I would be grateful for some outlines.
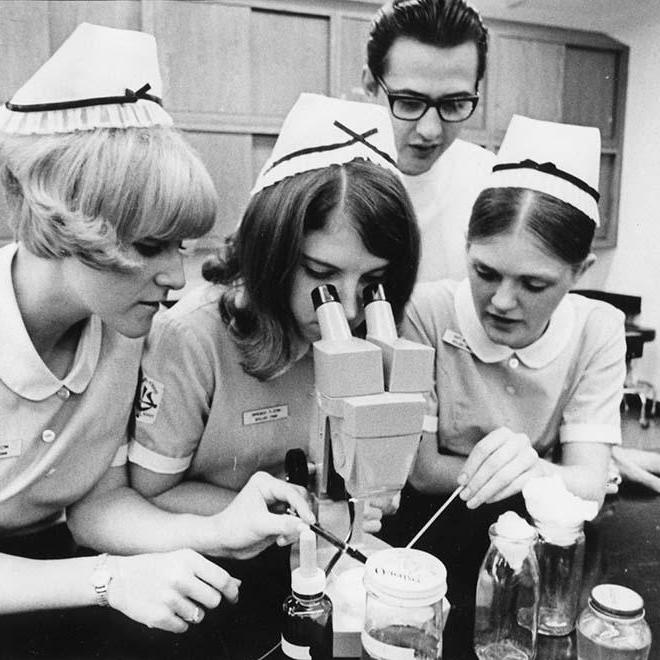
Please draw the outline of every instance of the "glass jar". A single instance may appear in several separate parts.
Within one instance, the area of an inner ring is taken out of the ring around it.
[[[498,531],[498,522],[489,527],[491,544],[481,565],[476,589],[474,647],[478,660],[530,660],[535,657],[540,584],[538,565],[534,547],[537,537],[535,529],[529,525],[522,536],[506,536]]]
[[[443,601],[446,591],[446,570],[443,564],[434,556],[419,550],[404,548],[389,548],[375,553],[369,557],[365,567],[364,582],[367,594],[364,626],[361,636],[362,660],[439,660],[442,656],[442,633],[444,624]]]
[[[623,586],[611,584],[602,584],[593,588],[587,605],[580,615],[577,625],[578,660],[648,660],[651,643],[651,631],[644,617],[644,602],[640,595],[634,591]]]
[[[585,548],[585,537],[582,523],[570,526],[550,525],[535,522],[539,535],[539,539],[536,549],[540,575],[540,595],[538,632],[545,635],[556,636],[567,635],[573,630],[578,613],[578,604],[581,587]]]

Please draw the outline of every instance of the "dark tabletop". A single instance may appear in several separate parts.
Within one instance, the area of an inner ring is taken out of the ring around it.
[[[179,635],[148,629],[107,608],[90,608],[0,616],[0,659],[15,660],[33,659],[172,660],[255,660],[263,658],[279,641],[281,603],[289,591],[288,553],[274,547],[258,559],[247,562],[222,562],[225,567],[243,580],[239,606],[223,604],[185,634]],[[655,640],[660,640],[660,499],[640,489],[624,487],[618,495],[609,497],[597,518],[586,526],[586,557],[581,603],[583,607],[591,587],[598,583],[613,582],[630,587],[644,598],[647,618]],[[488,546],[487,528],[503,510],[512,509],[522,513],[522,498],[516,497],[495,505],[483,506],[477,512],[468,511],[460,500],[456,500],[421,539],[416,546],[437,556],[446,564],[448,575],[448,596],[452,604],[444,635],[444,660],[471,660],[475,658],[472,649],[473,606],[478,569]],[[405,545],[445,498],[425,497],[406,489],[399,513],[386,521],[381,537],[394,545]],[[83,550],[74,549],[65,528],[31,538],[0,542],[0,550],[38,557],[62,556]],[[574,633],[564,638],[539,638],[538,660],[576,658]],[[271,660],[283,657],[277,648],[267,656]]]

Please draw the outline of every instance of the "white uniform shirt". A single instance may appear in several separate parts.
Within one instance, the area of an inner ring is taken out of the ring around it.
[[[173,308],[157,315],[146,345],[142,365],[143,376],[136,414],[135,435],[129,450],[129,460],[153,472],[174,474],[188,471],[185,478],[202,480],[228,489],[239,490],[256,470],[263,470],[282,477],[286,451],[291,448],[307,449],[314,410],[313,360],[310,351],[282,374],[264,383],[246,374],[241,366],[241,355],[220,316],[218,303],[223,287],[207,283],[187,293]]]
[[[416,176],[402,175],[404,184],[411,198],[416,214],[421,236],[421,260],[417,279],[421,282],[446,278],[461,279],[467,274],[465,250],[466,234],[473,203],[483,188],[486,177],[491,173],[495,157],[493,153],[477,145],[456,139],[427,172]]]
[[[575,294],[568,294],[555,311],[544,335],[528,347],[516,350],[492,342],[485,333],[474,308],[468,281],[456,282],[446,280],[418,285],[408,307],[402,335],[436,347],[435,366],[436,385],[430,413],[437,412],[438,446],[453,453],[467,456],[475,445],[488,433],[502,426],[527,434],[539,455],[546,456],[561,442],[592,442],[620,444],[621,437],[619,409],[625,375],[625,335],[623,314],[610,305]]]
[[[97,317],[91,317],[82,331],[72,368],[63,380],[55,377],[41,359],[29,338],[16,301],[11,275],[11,266],[17,246],[11,243],[0,250],[0,534],[20,531],[58,517],[64,508],[82,498],[105,473],[111,465],[120,465],[126,462],[127,427],[136,386],[142,341],[123,337],[105,327]]]

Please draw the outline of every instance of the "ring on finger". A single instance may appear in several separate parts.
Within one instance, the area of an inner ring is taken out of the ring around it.
[[[192,615],[189,619],[189,622],[193,624],[197,624],[201,622],[202,618],[202,612],[201,610],[197,605]]]

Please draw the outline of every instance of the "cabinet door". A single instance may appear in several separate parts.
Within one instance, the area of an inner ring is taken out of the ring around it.
[[[618,86],[620,82],[619,71],[619,53],[615,51],[572,46],[566,48],[566,73],[564,81],[563,106],[563,117],[565,122],[575,124],[599,127],[604,144],[610,143],[616,135],[616,103]]]
[[[494,83],[490,88],[494,130],[499,134],[504,134],[513,114],[521,114],[532,118],[551,121],[562,121],[562,99],[564,72],[564,48],[562,44],[526,37],[521,35],[504,33],[496,36],[493,40],[493,59],[496,64],[489,74],[495,78]]]

